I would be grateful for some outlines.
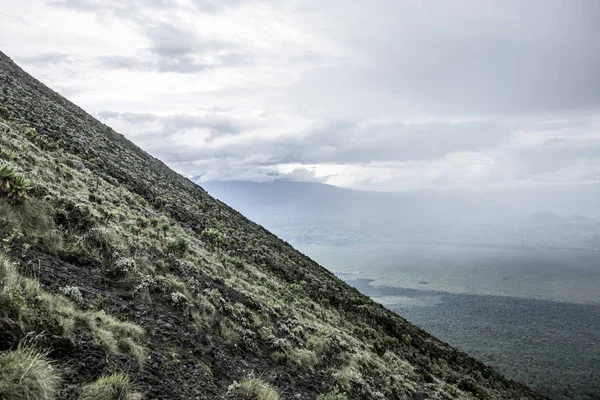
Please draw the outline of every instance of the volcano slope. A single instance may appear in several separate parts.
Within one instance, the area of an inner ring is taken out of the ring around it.
[[[0,398],[5,399],[280,399],[542,399],[539,395],[442,342],[356,291],[294,248],[207,194],[203,189],[177,173],[24,72],[4,54],[0,53],[0,324]]]

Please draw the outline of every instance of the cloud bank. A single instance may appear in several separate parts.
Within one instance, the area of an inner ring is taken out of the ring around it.
[[[204,180],[267,180],[282,179],[320,181],[355,188],[381,190],[443,189],[589,183],[600,182],[600,3],[587,1],[441,1],[427,2],[380,0],[374,2],[327,0],[317,2],[240,0],[229,1],[167,0],[33,0],[26,4],[0,0],[0,47],[32,73],[180,172]]]

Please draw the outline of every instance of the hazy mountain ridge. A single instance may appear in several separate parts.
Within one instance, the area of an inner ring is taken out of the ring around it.
[[[500,246],[523,248],[534,247],[600,249],[600,208],[600,184],[566,188],[510,189],[487,191],[442,192],[430,191],[396,193],[355,191],[317,183],[281,181],[261,183],[229,181],[202,183],[211,195],[226,201],[252,219],[260,221],[289,242],[342,244],[352,242],[442,243]]]
[[[174,399],[253,399],[330,398],[370,399],[477,398],[544,398],[442,342],[369,299],[261,227],[209,196],[198,186],[178,174],[25,73],[0,52],[0,136],[2,164],[12,171],[6,183],[23,177],[32,185],[27,197],[0,197],[3,251],[0,311],[1,359],[16,375],[0,375],[4,383],[2,396],[9,398],[22,387],[24,375],[46,379],[44,387],[31,387],[39,398],[90,398],[117,385],[123,398]],[[25,357],[20,345],[45,353],[53,365],[36,356],[36,368],[19,370]]]

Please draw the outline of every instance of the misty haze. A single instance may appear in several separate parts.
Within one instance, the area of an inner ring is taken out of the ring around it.
[[[517,399],[600,400],[600,0],[430,0],[0,0],[0,400],[105,399],[165,399],[292,400]]]
[[[260,183],[231,181],[202,183],[210,193],[264,226],[328,268],[338,276],[406,318],[512,377],[556,398],[594,398],[600,391],[597,368],[600,359],[600,184],[487,190],[468,189],[457,191],[369,192],[344,189],[318,183],[283,181]]]

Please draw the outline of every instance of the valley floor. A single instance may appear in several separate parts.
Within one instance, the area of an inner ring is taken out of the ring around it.
[[[354,248],[310,245],[303,248],[306,253],[334,271],[342,278],[362,292],[445,341],[475,357],[505,374],[555,399],[600,399],[600,382],[597,378],[597,367],[600,363],[600,301],[592,286],[597,287],[600,272],[593,261],[599,256],[596,252],[557,250],[518,251],[503,249],[481,249],[423,246],[363,246]],[[521,296],[527,290],[532,299]]]

